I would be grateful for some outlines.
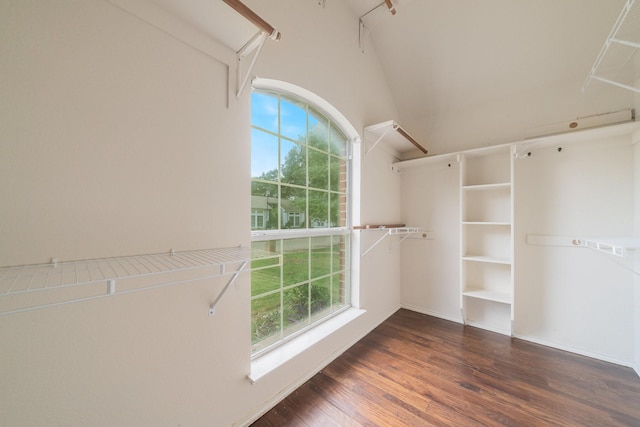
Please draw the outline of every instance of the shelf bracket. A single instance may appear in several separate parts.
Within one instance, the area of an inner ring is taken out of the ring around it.
[[[398,227],[396,228],[363,228],[366,230],[386,230],[386,232],[375,242],[366,250],[360,255],[363,257],[365,256],[388,236],[391,235],[402,235],[400,242],[400,244],[413,235],[420,234],[418,238],[423,239],[434,240],[433,232],[427,232],[419,228],[413,227]]]
[[[209,316],[215,316],[215,308],[219,301],[226,292],[230,286],[234,283],[239,275],[244,269],[249,262],[250,261],[243,261],[237,270],[235,271],[230,279],[218,295],[214,301],[210,306],[209,311]]]
[[[389,233],[391,232],[387,231],[372,245],[365,251],[363,252],[361,256],[363,257],[365,256],[381,242],[389,235],[391,234]]]
[[[365,151],[365,155],[367,155],[381,142],[392,129],[391,127],[390,127],[380,135],[376,141]],[[365,140],[366,142],[366,137]]]
[[[267,33],[260,31],[237,52],[236,83],[236,98],[240,98],[248,82],[265,42],[267,38]],[[243,78],[242,76],[242,60],[255,50],[255,52]]]

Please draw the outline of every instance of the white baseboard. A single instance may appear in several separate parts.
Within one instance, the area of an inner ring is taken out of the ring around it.
[[[408,304],[402,304],[401,307],[402,308],[419,313],[451,321],[463,324],[462,320],[460,316],[452,316],[438,312],[433,311],[416,306]]]
[[[372,331],[402,307],[397,307],[390,312],[377,323],[363,333],[355,337],[344,346],[333,352],[304,376],[295,381],[275,395],[268,401],[255,411],[237,424],[239,426],[245,427],[250,425],[283,400],[319,372],[332,362],[342,354]]]
[[[635,369],[638,374],[638,369],[634,368],[633,364],[628,361],[623,361],[599,354],[585,351],[570,346],[566,346],[529,336],[517,334],[513,334],[515,338],[541,345],[576,354],[618,365],[627,367],[631,367]]]
[[[588,352],[568,346],[559,345],[559,344],[525,335],[514,334],[513,337],[519,339],[552,348],[580,355],[626,367],[631,367],[640,377],[640,365],[636,364],[632,362],[624,361],[612,358],[599,354]],[[458,323],[463,323],[460,317],[458,318],[407,304],[402,304],[402,308],[439,318],[452,321]],[[492,330],[494,332],[506,335],[510,335],[510,331]],[[469,326],[478,327],[482,329],[489,330],[483,325],[478,325],[471,322]]]

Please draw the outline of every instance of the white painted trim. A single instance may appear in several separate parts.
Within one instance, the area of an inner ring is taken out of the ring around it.
[[[446,320],[461,324],[463,323],[461,316],[452,316],[438,312],[433,311],[424,309],[420,307],[415,306],[408,304],[401,304],[401,308],[402,308],[419,313]]]
[[[623,361],[598,354],[589,352],[586,352],[572,347],[559,345],[555,343],[524,335],[514,334],[513,337],[521,340],[572,353],[611,363],[622,366],[633,368],[640,377],[640,367],[628,361]],[[460,319],[450,316],[413,306],[405,304],[402,304],[402,308],[446,320],[452,321],[458,323],[462,323]],[[509,335],[509,331],[489,330],[492,332]],[[468,323],[469,326],[477,327],[471,323]],[[483,324],[482,329],[488,330]]]
[[[524,335],[514,334],[514,338],[556,349],[595,359],[622,366],[629,367],[633,367],[630,361],[624,361],[612,358],[599,354],[585,351],[569,346],[560,345],[556,343]]]
[[[262,378],[299,355],[352,321],[363,315],[367,311],[351,308],[321,323],[295,338],[279,346],[252,360],[251,365],[251,372],[246,376],[253,385]]]
[[[280,402],[332,362],[351,347],[367,335],[391,316],[402,307],[398,307],[392,310],[377,323],[368,330],[352,339],[344,346],[331,353],[313,370],[309,371],[309,373],[282,390],[271,399],[243,420],[238,422],[238,426],[245,427],[250,425]]]

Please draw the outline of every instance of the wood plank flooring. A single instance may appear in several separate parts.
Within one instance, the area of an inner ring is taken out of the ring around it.
[[[405,310],[400,310],[254,423],[254,427],[269,426],[568,426],[640,426],[640,379],[632,369],[577,355]]]

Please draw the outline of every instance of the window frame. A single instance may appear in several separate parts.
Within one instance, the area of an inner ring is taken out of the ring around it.
[[[359,159],[359,155],[354,156],[355,147],[359,147],[360,137],[355,129],[340,112],[320,97],[302,88],[285,82],[268,79],[254,79],[253,88],[260,91],[269,92],[302,102],[325,116],[342,134],[346,141],[346,169],[348,185],[347,192],[347,215],[344,226],[336,227],[314,228],[308,223],[307,228],[299,229],[251,230],[251,243],[257,242],[275,240],[281,241],[298,238],[311,238],[319,236],[346,236],[350,252],[346,255],[349,265],[345,268],[349,275],[348,281],[350,293],[348,303],[321,319],[309,319],[310,323],[298,331],[280,338],[274,342],[252,353],[252,358],[258,357],[271,350],[280,346],[320,324],[355,306],[356,298],[354,298],[354,264],[356,260],[353,256],[353,237],[351,231],[354,215],[359,213],[358,203],[359,197],[358,187],[354,181],[354,158]],[[283,289],[282,282],[279,289]],[[252,343],[252,352],[255,347]]]

